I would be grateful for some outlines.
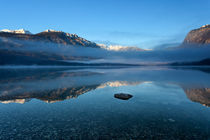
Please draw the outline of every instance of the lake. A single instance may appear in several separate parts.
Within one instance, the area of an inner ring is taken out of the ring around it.
[[[206,140],[210,139],[210,67],[157,67],[123,67],[119,68],[115,67],[98,67],[54,68],[0,68],[0,139],[4,140],[9,139],[82,139],[88,140],[97,139],[163,139],[167,140],[172,139]],[[117,93],[127,93],[134,96],[128,100],[123,100],[113,97]]]

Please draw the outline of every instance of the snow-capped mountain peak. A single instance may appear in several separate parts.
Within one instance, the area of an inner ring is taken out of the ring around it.
[[[23,29],[14,30],[4,29],[0,31],[1,32],[15,33],[20,34],[33,34],[27,30]]]
[[[42,32],[63,32],[61,31],[57,31],[52,29],[48,29]]]
[[[144,49],[138,48],[139,47],[127,46],[115,45],[111,45],[107,46],[103,44],[98,44],[100,47],[106,50],[113,51],[144,51]]]

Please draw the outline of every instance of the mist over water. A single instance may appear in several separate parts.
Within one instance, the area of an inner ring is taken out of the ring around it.
[[[49,54],[54,55],[70,57],[92,58],[89,60],[94,59],[93,63],[94,62],[98,62],[98,63],[102,62],[115,63],[126,63],[135,64],[156,63],[180,62],[184,62],[199,61],[203,59],[209,58],[210,50],[210,46],[206,45],[182,45],[182,47],[173,47],[159,50],[153,49],[155,50],[125,50],[127,51],[119,50],[120,51],[107,50],[103,48],[95,48],[79,46],[71,45],[63,45],[59,44],[42,42],[34,41],[26,41],[15,39],[7,39],[6,42],[11,44],[15,42],[16,46],[18,46],[18,47],[12,47],[10,46],[6,48],[1,48],[0,46],[0,49],[13,51],[24,52]],[[0,39],[5,41],[4,38]],[[89,59],[80,59],[83,60],[87,60]],[[19,46],[17,44],[21,44]]]

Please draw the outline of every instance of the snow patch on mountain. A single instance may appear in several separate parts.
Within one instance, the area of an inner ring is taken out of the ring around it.
[[[50,29],[48,29],[42,32],[61,32],[63,31],[58,31]]]
[[[113,51],[145,51],[145,49],[137,48],[139,47],[127,46],[115,45],[111,45],[107,46],[103,44],[98,44],[101,48],[106,50]]]
[[[14,30],[4,29],[0,31],[1,32],[13,33],[20,34],[33,34],[27,30],[23,29]]]
[[[210,26],[210,24],[207,24],[200,27],[201,28],[209,28]]]

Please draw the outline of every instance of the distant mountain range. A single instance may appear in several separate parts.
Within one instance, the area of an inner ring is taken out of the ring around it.
[[[61,31],[57,31],[49,29],[39,33],[33,34],[29,31],[23,29],[15,30],[11,30],[5,29],[0,31],[0,65],[62,65],[69,66],[67,65],[74,66],[74,65],[81,66],[93,66],[91,65],[100,66],[104,64],[96,64],[70,63],[65,60],[85,60],[83,59],[89,60],[98,59],[94,54],[88,57],[84,56],[65,55],[56,53],[39,51],[34,52],[30,51],[18,51],[19,48],[30,48],[30,43],[34,43],[38,42],[44,45],[40,46],[46,49],[45,44],[46,43],[56,44],[57,48],[62,49],[63,46],[71,47],[75,47],[101,49],[109,51],[120,51],[124,52],[131,51],[141,52],[146,50],[135,47],[124,47],[116,45],[112,46],[108,46],[89,41],[75,34],[72,34]],[[188,47],[188,48],[196,46],[206,46],[210,45],[210,25],[205,25],[197,29],[190,31],[184,40],[184,42],[177,48],[183,48]],[[174,63],[171,65],[210,65],[210,62],[208,58],[204,60],[199,60],[195,62],[190,62]],[[168,49],[165,44],[164,49]],[[110,64],[107,63],[103,65],[110,65]],[[162,50],[160,49],[161,45],[158,49]],[[120,64],[115,64],[118,65],[122,65]],[[176,48],[178,47],[173,47]],[[82,53],[82,48],[81,51]],[[116,65],[112,64],[111,65]],[[125,64],[128,65],[130,64]]]
[[[17,30],[9,30],[5,29],[0,31],[0,37],[4,39],[12,38],[13,39],[24,40],[35,41],[55,43],[65,45],[74,45],[88,47],[100,48],[100,46],[93,42],[87,40],[78,36],[79,35],[73,34],[72,34],[60,31],[51,30],[49,29],[39,33],[35,34],[30,33],[30,32],[23,29]]]
[[[5,29],[0,31],[0,65],[47,65],[82,66],[121,66],[127,66],[133,64],[108,63],[92,64],[86,64],[74,62],[67,62],[70,60],[88,60],[99,59],[95,56],[93,51],[93,56],[88,56],[90,57],[84,56],[65,55],[62,53],[55,53],[57,52],[52,53],[52,51],[44,52],[38,49],[35,51],[30,51],[31,45],[35,48],[42,47],[43,49],[45,48],[49,49],[54,47],[51,46],[56,46],[57,50],[62,50],[65,46],[73,48],[90,48],[99,49],[109,51],[142,51],[143,49],[138,48],[134,47],[130,47],[112,46],[110,47],[92,42],[80,37],[76,34],[72,34],[61,31],[57,31],[49,29],[39,33],[33,34],[29,31],[23,29],[15,30],[11,30]],[[19,51],[22,49],[23,51]],[[45,46],[48,45],[48,47]]]
[[[62,49],[63,46],[72,47],[72,46],[77,47],[81,47],[100,48],[100,46],[99,45],[95,43],[82,38],[75,34],[71,34],[60,31],[50,30],[46,30],[42,32],[35,34],[33,34],[28,31],[23,29],[15,30],[9,30],[5,29],[0,31],[0,65],[59,65],[70,66],[74,65],[79,66],[88,66],[88,64],[63,62],[65,61],[62,60],[79,60],[83,59],[87,60],[96,59],[93,57],[84,57],[65,55],[57,53],[49,52],[44,52],[40,50],[38,48],[36,52],[32,51],[19,51],[18,49],[22,48],[26,50],[31,47],[31,44],[36,47],[40,47],[40,45],[42,45],[41,47],[49,48],[45,47],[48,43],[52,43],[48,46],[52,46],[54,44],[61,49]]]
[[[88,47],[101,48],[105,48],[108,46],[102,44],[98,44],[94,42],[89,41],[75,34],[65,33],[67,32],[53,30],[49,29],[42,32],[36,34],[32,34],[30,31],[22,29],[16,30],[11,30],[5,29],[0,31],[1,42],[1,46],[4,41],[5,41],[10,38],[15,39],[22,40],[37,41],[55,43],[65,45],[71,45]],[[208,24],[196,29],[195,29],[189,32],[184,40],[183,45],[190,44],[198,44],[196,45],[210,44],[210,25]],[[131,49],[128,47],[122,48],[122,46],[116,45],[109,45],[112,46],[107,48],[109,50],[121,50],[119,49],[126,50],[139,50],[141,51],[145,49],[142,49],[134,47],[130,47]],[[164,49],[169,44],[163,44],[165,45],[161,45],[157,48],[163,47]],[[179,43],[173,43],[175,44],[171,44],[171,46],[175,46],[174,47],[179,45]],[[5,42],[8,43],[10,42]]]

